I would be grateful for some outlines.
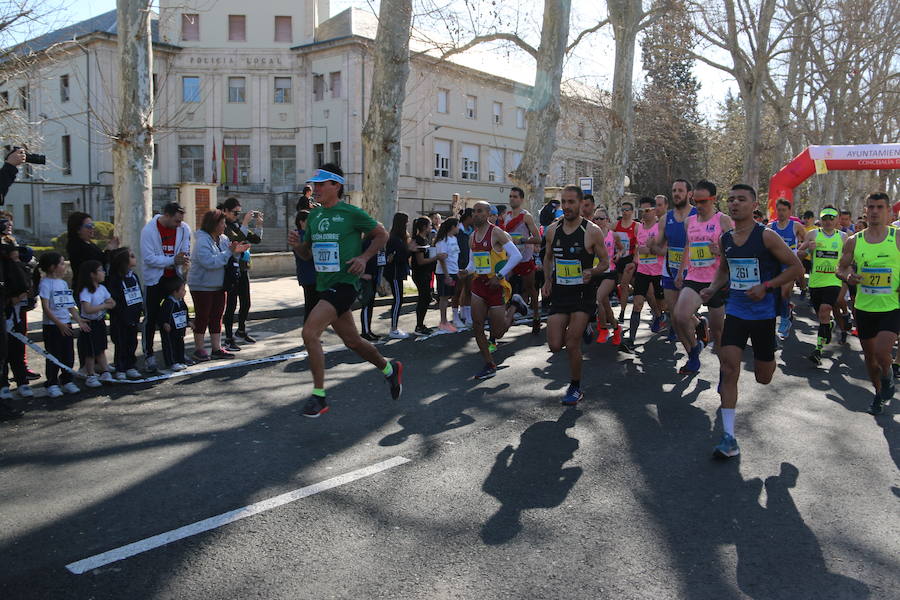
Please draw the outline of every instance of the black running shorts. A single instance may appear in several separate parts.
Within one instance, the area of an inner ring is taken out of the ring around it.
[[[358,292],[354,285],[346,283],[339,283],[329,288],[319,292],[319,302],[327,302],[334,307],[338,316],[350,310],[357,298]]]
[[[873,339],[880,331],[887,331],[897,334],[900,330],[900,310],[895,310],[884,312],[871,312],[858,309],[856,311],[856,321],[859,339],[864,340]]]
[[[726,298],[725,288],[718,291],[712,296],[708,302],[704,303],[708,308],[718,308],[724,306]],[[710,286],[710,282],[699,282],[687,280],[684,280],[683,285],[684,288],[689,288],[695,291],[699,294],[704,289]]]
[[[748,338],[751,343],[755,360],[763,362],[775,361],[776,338],[775,333],[776,319],[754,320],[749,320],[726,314],[721,342],[721,346],[736,346],[745,350]]]
[[[654,297],[657,299],[663,299],[664,295],[661,283],[661,276],[658,275],[654,276],[636,272],[632,283],[634,296],[639,296],[648,297],[649,287],[652,283],[654,291]]]
[[[841,286],[826,286],[822,287],[810,288],[810,300],[815,310],[818,312],[820,306],[824,304],[832,306],[835,306],[840,296]]]

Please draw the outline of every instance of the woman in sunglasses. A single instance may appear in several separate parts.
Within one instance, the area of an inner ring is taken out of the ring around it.
[[[107,242],[105,250],[100,248],[93,240],[95,233],[95,225],[91,216],[83,212],[74,212],[69,217],[67,223],[68,240],[66,245],[67,255],[72,272],[72,280],[77,281],[78,269],[83,262],[90,260],[98,260],[105,268],[109,263],[109,252],[118,248],[119,243],[117,237],[113,237]]]

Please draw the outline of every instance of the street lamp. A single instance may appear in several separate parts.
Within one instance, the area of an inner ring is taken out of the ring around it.
[[[444,126],[442,125],[435,125],[433,129],[425,134],[422,138],[421,141],[421,145],[424,146],[425,139],[427,136],[432,134]]]

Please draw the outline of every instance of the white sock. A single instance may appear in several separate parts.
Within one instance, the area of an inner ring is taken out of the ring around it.
[[[734,437],[734,424],[736,409],[721,408],[721,414],[724,431],[733,437]]]

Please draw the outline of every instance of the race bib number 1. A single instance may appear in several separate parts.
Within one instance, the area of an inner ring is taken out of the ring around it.
[[[701,242],[692,242],[690,250],[690,263],[692,267],[708,267],[713,265],[715,261],[715,258],[712,254],[710,247],[711,243],[708,241],[703,241]]]
[[[878,295],[891,293],[893,288],[892,283],[892,268],[887,268],[862,267],[860,274],[862,278],[860,285],[860,291],[865,294],[871,294]]]
[[[340,260],[339,247],[337,242],[314,242],[312,246],[315,268],[317,272],[340,272]]]
[[[492,275],[491,266],[490,251],[473,251],[473,261],[475,269],[475,273],[479,275]]]
[[[556,283],[559,285],[579,285],[583,283],[583,274],[581,264],[579,260],[574,260],[556,259]]]
[[[745,291],[761,283],[759,264],[758,258],[729,258],[728,261],[730,273],[730,289]]]

